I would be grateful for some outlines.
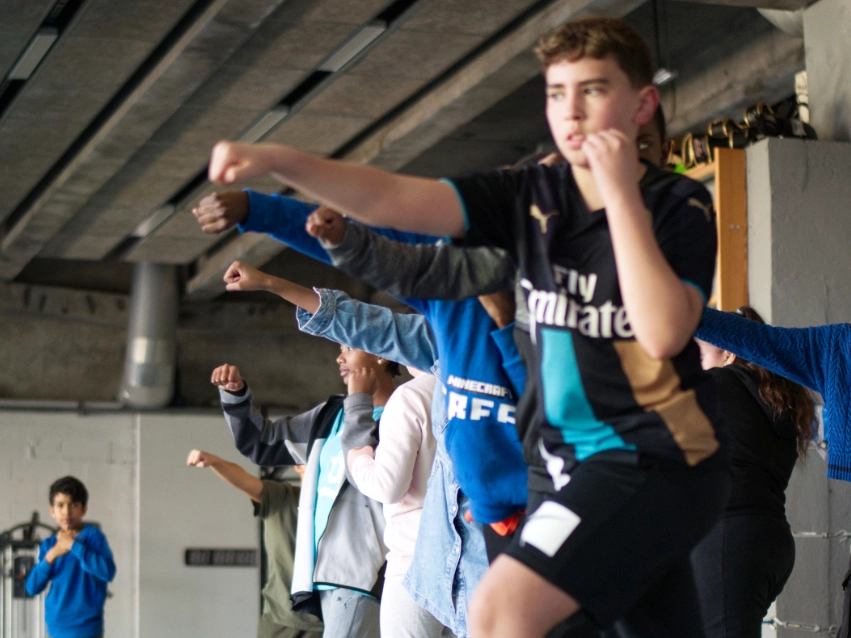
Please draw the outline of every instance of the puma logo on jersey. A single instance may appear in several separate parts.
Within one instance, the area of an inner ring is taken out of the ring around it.
[[[705,204],[698,199],[693,197],[692,197],[687,200],[687,205],[695,207],[703,211],[706,218],[707,222],[712,222],[712,211],[713,207],[712,203]]]
[[[558,211],[554,210],[548,213],[544,214],[536,204],[532,204],[530,208],[530,216],[537,220],[540,224],[542,234],[546,234],[547,230],[547,226],[549,218],[558,214]]]

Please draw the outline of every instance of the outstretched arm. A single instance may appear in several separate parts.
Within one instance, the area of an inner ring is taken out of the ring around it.
[[[702,320],[695,336],[806,387],[824,394],[829,359],[834,349],[830,344],[838,339],[845,339],[851,336],[851,327],[847,324],[838,324],[806,328],[784,328],[761,324],[738,315],[707,308],[703,313]]]
[[[202,230],[209,234],[218,234],[236,227],[242,232],[251,232],[267,234],[295,250],[325,263],[331,262],[317,240],[307,234],[304,227],[306,219],[316,206],[285,195],[269,195],[249,190],[230,190],[211,194],[204,197],[192,211]]]
[[[342,216],[326,207],[319,207],[307,220],[307,231],[321,240],[331,259],[333,265],[344,272],[394,296],[404,298],[441,299],[460,299],[513,289],[516,267],[510,255],[501,249],[488,247],[466,248],[444,243],[436,244],[415,244],[401,243],[383,236],[359,224],[347,223]]]
[[[242,467],[205,451],[194,449],[189,454],[186,465],[201,468],[209,467],[216,474],[226,482],[244,493],[253,501],[261,503],[263,485],[260,479],[250,474]]]
[[[305,413],[272,421],[265,418],[253,404],[253,394],[242,378],[239,370],[236,366],[225,364],[213,370],[211,381],[220,391],[220,398],[225,418],[233,436],[237,449],[255,464],[266,466],[280,466],[304,464],[307,458],[307,445],[312,424],[322,408],[324,403]]]
[[[225,274],[224,279],[227,291],[253,291],[262,290],[275,294],[310,313],[314,313],[319,309],[320,299],[318,293],[310,289],[281,278],[266,274],[240,261],[235,261],[228,269]]]
[[[213,148],[208,175],[214,183],[230,184],[236,181],[271,174],[281,181],[343,213],[369,224],[437,235],[463,236],[465,232],[464,214],[452,186],[436,180],[392,174],[373,167],[317,157],[289,147],[266,144],[246,144],[230,142],[220,142]]]
[[[437,363],[437,349],[436,340],[426,318],[421,315],[394,313],[388,308],[354,300],[342,291],[320,289],[320,308],[313,314],[300,310],[296,313],[300,330],[306,333],[327,338],[332,341],[350,346],[419,370],[428,371]]]

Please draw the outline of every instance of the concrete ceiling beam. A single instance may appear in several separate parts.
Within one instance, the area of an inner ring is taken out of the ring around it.
[[[247,233],[236,236],[210,257],[199,260],[196,274],[186,283],[185,298],[192,301],[209,300],[225,292],[223,278],[228,267],[236,260],[240,260],[252,266],[258,267],[263,265],[286,248],[283,244],[265,235],[253,233]]]
[[[407,164],[423,152],[518,88],[542,70],[531,50],[540,38],[570,19],[589,14],[623,17],[644,2],[644,0],[569,0],[548,6],[494,44],[415,103],[367,137],[345,155],[344,159],[371,164],[390,170],[396,170]]]
[[[713,118],[729,116],[740,122],[745,108],[759,102],[774,103],[794,93],[794,75],[805,68],[803,40],[790,37],[779,31],[771,31],[747,43],[700,72],[677,81],[676,86],[663,92],[662,103],[668,117],[668,132],[672,137],[701,128]]]
[[[816,0],[717,0],[679,0],[685,2],[708,4],[715,4],[728,6],[758,8],[784,10],[793,11],[801,9]]]
[[[262,20],[282,0],[213,0],[183,30],[170,46],[134,84],[119,104],[115,105],[96,129],[87,135],[69,158],[60,161],[57,171],[46,184],[38,187],[35,195],[18,214],[0,242],[0,279],[12,280],[109,179],[156,129],[160,122],[147,122],[148,130],[136,131],[135,147],[123,140],[119,148],[110,148],[111,135],[121,133],[121,126],[137,105],[144,105],[144,100],[160,81],[168,81],[168,74],[186,53],[189,58],[198,57],[193,48],[210,33],[214,35],[223,27],[216,22],[220,17],[231,37],[229,46],[236,47],[252,34]],[[116,154],[112,166],[93,175],[88,164]],[[210,45],[220,49],[223,45],[212,37]],[[242,20],[234,20],[233,11],[241,12]],[[250,21],[254,14],[258,20]],[[205,69],[208,74],[215,69]]]

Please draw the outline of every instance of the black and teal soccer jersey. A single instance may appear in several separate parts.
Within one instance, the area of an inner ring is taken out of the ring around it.
[[[531,335],[535,344],[537,369],[529,371],[527,390],[536,393],[535,425],[541,430],[542,453],[556,490],[569,480],[568,474],[575,464],[605,450],[634,450],[644,455],[694,466],[713,455],[719,447],[714,424],[714,393],[700,367],[698,347],[692,341],[678,356],[654,361],[636,341],[622,301],[606,211],[588,211],[567,163],[552,167],[532,166],[523,170],[464,175],[451,181],[458,193],[467,217],[469,243],[501,246],[511,252],[518,263],[529,310]],[[645,205],[652,216],[654,234],[669,264],[681,279],[698,288],[705,298],[710,294],[715,265],[716,243],[715,217],[710,196],[704,187],[693,180],[649,166],[640,185]]]

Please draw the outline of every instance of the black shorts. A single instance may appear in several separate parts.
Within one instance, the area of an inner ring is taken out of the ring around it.
[[[604,629],[625,618],[634,618],[633,627],[642,624],[653,628],[645,635],[674,636],[701,636],[698,604],[689,562],[689,551],[706,535],[721,514],[729,492],[729,474],[726,468],[705,469],[641,460],[637,455],[618,452],[598,454],[574,469],[569,483],[557,492],[530,492],[527,520],[505,552],[577,600],[588,617]]]

